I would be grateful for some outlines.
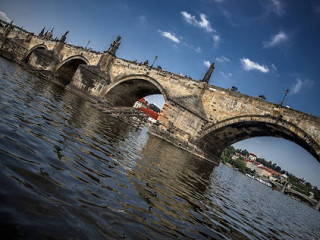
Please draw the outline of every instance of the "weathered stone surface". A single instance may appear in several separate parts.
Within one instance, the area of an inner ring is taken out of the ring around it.
[[[28,57],[28,64],[30,65],[36,69],[41,70],[49,70],[53,62],[56,61],[55,56],[53,51],[41,49],[35,49],[35,50],[31,52],[31,53]]]
[[[95,66],[79,65],[79,66],[73,77],[71,83],[69,84],[79,89],[88,94],[96,97],[100,95],[103,88],[111,82],[109,75],[103,72],[101,72],[99,67]]]

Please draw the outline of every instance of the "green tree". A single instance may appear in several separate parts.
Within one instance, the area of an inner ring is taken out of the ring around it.
[[[277,166],[276,167],[274,170],[278,172],[281,172],[281,167]]]
[[[149,108],[150,106],[150,109],[158,113],[162,112],[160,111],[162,110],[155,105],[156,104],[150,103]]]

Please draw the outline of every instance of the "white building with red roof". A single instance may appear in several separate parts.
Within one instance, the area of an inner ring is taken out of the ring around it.
[[[249,160],[254,161],[256,161],[257,157],[255,154],[251,153],[249,155]]]

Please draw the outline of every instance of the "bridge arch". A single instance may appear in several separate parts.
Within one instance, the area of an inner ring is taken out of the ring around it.
[[[227,119],[223,121],[216,123],[210,125],[199,132],[198,137],[195,143],[208,154],[220,155],[226,147],[232,144],[249,138],[263,136],[269,136],[283,138],[293,142],[299,145],[305,149],[315,157],[320,163],[320,147],[313,138],[300,128],[294,124],[279,118],[271,116],[249,115],[245,116],[241,116]]]
[[[41,44],[34,46],[29,50],[25,56],[24,61],[27,62],[29,61],[30,56],[32,53],[34,51],[38,49],[48,50],[46,45],[44,44]]]
[[[168,95],[167,92],[157,80],[146,75],[129,75],[131,76],[126,76],[110,84],[110,86],[104,95],[104,99],[108,102],[113,106],[132,107],[135,102],[143,97],[150,95],[156,94],[160,94],[164,97],[165,103],[168,99]]]
[[[58,64],[56,68],[56,72],[58,73],[59,77],[62,81],[63,84],[66,85],[70,83],[79,65],[82,64],[89,65],[89,61],[84,57],[81,55],[74,55],[62,61]]]

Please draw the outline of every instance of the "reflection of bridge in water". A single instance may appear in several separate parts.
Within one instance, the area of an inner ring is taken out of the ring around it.
[[[161,125],[151,128],[150,132],[192,153],[217,163],[213,155],[220,155],[224,148],[236,142],[256,136],[270,136],[283,138],[294,142],[306,149],[320,162],[320,118],[315,116],[281,106],[261,99],[211,85],[208,83],[214,68],[213,63],[201,81],[196,80],[156,68],[119,58],[115,55],[120,43],[121,37],[113,42],[108,50],[102,53],[71,45],[65,43],[67,32],[60,40],[54,40],[42,34],[38,36],[8,24],[5,28],[0,28],[0,54],[17,62],[27,64],[37,70],[50,75],[57,75],[66,89],[85,97],[91,101],[104,104],[109,107],[132,107],[135,101],[143,97],[153,94],[162,94],[165,100],[165,104],[158,120]]]
[[[297,191],[287,187],[287,184],[283,184],[283,185],[279,183],[275,182],[272,181],[273,184],[277,186],[277,187],[282,193],[294,196],[298,196],[301,200],[301,198],[311,206],[315,209],[319,211],[320,209],[320,199],[318,202],[317,200]]]

